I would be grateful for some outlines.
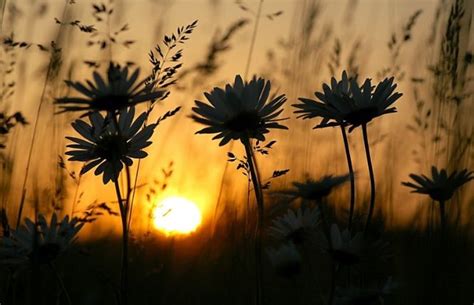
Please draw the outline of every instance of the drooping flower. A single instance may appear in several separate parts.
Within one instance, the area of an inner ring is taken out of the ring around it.
[[[67,250],[75,240],[79,231],[83,228],[83,223],[79,222],[78,218],[69,219],[69,216],[65,216],[58,224],[57,216],[54,212],[49,223],[41,213],[38,217],[38,222],[37,226],[30,218],[25,218],[25,223],[16,230],[11,231],[9,236],[3,236],[0,240],[0,261],[7,264],[20,264],[25,263],[35,258],[40,264],[50,263]],[[35,244],[35,233],[36,235],[36,247]]]
[[[290,208],[286,214],[273,220],[272,225],[269,229],[269,234],[275,238],[282,240],[291,242],[296,245],[301,244],[310,239],[314,234],[320,219],[319,209],[315,208],[298,208],[296,212]]]
[[[300,273],[302,268],[302,259],[300,254],[296,248],[295,245],[291,243],[285,243],[277,248],[268,248],[266,251],[268,255],[277,275],[287,278],[290,278]]]
[[[271,128],[284,129],[288,128],[279,123],[280,119],[278,117],[283,111],[282,106],[286,100],[285,95],[280,95],[268,102],[271,86],[270,81],[266,81],[262,78],[254,78],[248,82],[242,80],[241,76],[237,75],[233,85],[227,84],[224,89],[219,88],[215,88],[209,93],[204,93],[210,104],[207,104],[200,101],[195,101],[195,106],[191,118],[195,121],[207,126],[196,133],[199,134],[216,134],[212,139],[221,139],[219,145],[221,146],[226,144],[231,140],[235,140],[256,139],[261,141],[265,141],[265,135]]]
[[[152,124],[144,126],[147,114],[143,113],[135,119],[135,111],[134,106],[121,111],[117,121],[118,130],[111,115],[103,116],[97,112],[90,114],[89,119],[90,124],[80,119],[72,123],[72,127],[84,138],[69,137],[65,137],[75,143],[66,146],[71,149],[65,153],[69,156],[69,161],[76,161],[87,162],[81,171],[81,175],[96,167],[94,175],[103,175],[103,183],[105,184],[111,181],[116,181],[124,165],[131,166],[133,162],[132,159],[138,159],[145,158],[148,154],[143,150],[152,143],[150,139],[157,124]]]
[[[434,166],[432,166],[431,171],[432,178],[430,178],[425,175],[410,174],[409,176],[414,180],[414,183],[410,182],[402,182],[402,184],[413,189],[412,193],[428,194],[433,200],[440,201],[446,201],[451,198],[456,190],[466,183],[474,179],[474,172],[465,169],[459,172],[455,170],[449,176],[446,169],[439,170]]]
[[[289,196],[291,200],[299,198],[306,200],[317,201],[322,199],[326,197],[337,187],[350,180],[350,174],[337,176],[329,175],[325,176],[318,180],[308,179],[304,182],[293,182],[294,188],[277,192],[280,194]]]
[[[106,80],[95,71],[93,73],[93,80],[88,80],[81,82],[66,81],[67,86],[74,89],[84,96],[80,97],[64,97],[56,99],[55,103],[61,107],[60,113],[72,111],[73,112],[85,112],[84,116],[96,111],[101,111],[116,112],[143,102],[153,101],[165,95],[166,91],[153,89],[153,84],[146,84],[147,78],[137,82],[140,70],[137,68],[129,76],[129,67],[121,67],[118,64],[110,63],[107,72]]]

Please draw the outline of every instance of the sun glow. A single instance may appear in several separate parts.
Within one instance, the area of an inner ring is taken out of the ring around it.
[[[161,201],[153,211],[153,216],[154,226],[159,230],[169,234],[187,234],[195,231],[201,222],[201,213],[195,203],[187,199],[180,197],[168,197]]]

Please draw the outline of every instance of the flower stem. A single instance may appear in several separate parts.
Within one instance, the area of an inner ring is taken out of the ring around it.
[[[440,215],[440,219],[441,229],[444,230],[445,230],[446,226],[446,219],[445,202],[443,201],[439,201]]]
[[[366,223],[364,232],[367,233],[373,215],[375,204],[375,196],[376,192],[375,187],[375,180],[373,168],[371,158],[367,132],[367,125],[363,123],[362,128],[363,138],[367,161],[369,173],[371,192],[369,210]]]
[[[116,178],[114,179],[115,189],[118,201],[121,218],[122,230],[122,251],[121,274],[120,279],[121,305],[128,305],[128,231],[128,209],[131,192],[130,170],[128,166],[125,166],[126,168],[127,185],[126,200],[127,201],[123,202],[118,179],[118,172]],[[111,114],[113,123],[117,131],[117,133],[120,137],[120,127],[118,123],[117,113]]]
[[[62,280],[59,274],[56,269],[52,263],[49,263],[49,266],[53,272],[56,279],[60,287],[66,298],[67,302],[67,304],[71,305],[72,303],[69,295],[63,281]]]
[[[126,209],[123,203],[123,200],[121,195],[119,183],[118,179],[115,179],[114,183],[115,185],[115,189],[117,197],[119,204],[119,208],[121,217],[122,229],[122,251],[121,274],[120,286],[121,296],[121,305],[127,305],[127,296],[128,274],[128,235],[127,224]]]
[[[263,296],[263,279],[262,248],[262,240],[264,220],[264,201],[262,188],[256,161],[251,144],[249,137],[243,139],[243,143],[246,151],[247,159],[250,171],[255,193],[257,203],[258,213],[256,233],[255,244],[256,272],[256,281],[257,289],[256,300],[256,304],[259,305],[263,304],[264,297]]]
[[[355,204],[355,180],[353,167],[349,144],[346,131],[345,126],[341,125],[341,130],[344,143],[346,157],[348,165],[348,167],[350,178],[350,205],[349,218],[348,227],[349,231],[350,231],[352,224],[354,212]]]

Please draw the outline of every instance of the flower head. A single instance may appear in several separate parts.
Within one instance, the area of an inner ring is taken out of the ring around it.
[[[272,225],[269,230],[271,235],[276,238],[291,242],[297,245],[302,244],[312,236],[319,222],[320,216],[319,210],[316,208],[300,208],[296,210],[296,212],[291,209],[284,215],[273,220]]]
[[[331,193],[333,189],[341,185],[346,182],[350,180],[350,174],[345,175],[335,176],[329,175],[325,176],[318,180],[307,179],[304,183],[297,182],[293,182],[294,189],[279,191],[278,193],[289,196],[293,199],[300,198],[306,200],[320,200],[326,197]]]
[[[449,176],[445,169],[438,170],[434,165],[431,169],[432,175],[431,179],[424,175],[420,175],[410,174],[410,178],[412,178],[415,183],[409,182],[402,182],[403,185],[415,189],[411,192],[429,195],[433,200],[440,201],[445,201],[450,199],[458,188],[474,178],[474,172],[465,169],[459,172],[454,170]]]
[[[349,97],[351,95],[350,88],[350,81],[345,70],[343,71],[341,79],[339,81],[332,77],[330,85],[323,83],[323,92],[315,92],[315,95],[320,101],[304,98],[299,98],[301,103],[291,105],[299,109],[295,111],[299,118],[308,119],[319,117],[322,118],[321,122],[314,128],[322,128],[344,124],[344,117],[347,111],[349,111],[349,107],[344,100],[345,97]]]
[[[64,97],[56,99],[55,103],[60,106],[61,112],[78,111],[85,111],[84,116],[95,111],[102,111],[115,112],[140,103],[149,101],[153,101],[165,95],[166,91],[159,91],[153,90],[150,84],[146,85],[146,79],[137,82],[139,75],[139,69],[136,69],[130,76],[128,67],[123,68],[116,64],[110,63],[107,72],[107,79],[101,77],[98,72],[93,71],[93,80],[86,80],[85,83],[69,81],[66,81],[67,86],[72,88],[84,96],[82,97]]]
[[[283,243],[280,247],[276,248],[270,248],[266,250],[267,254],[268,255],[277,275],[288,278],[295,276],[301,272],[302,263],[302,259],[300,254],[296,248],[293,243]]]
[[[358,232],[352,237],[351,234],[347,229],[341,232],[339,228],[336,224],[332,224],[330,231],[330,244],[328,248],[328,252],[334,260],[342,265],[351,265],[358,264],[361,260],[362,253],[363,249],[363,237],[362,233]]]
[[[227,84],[224,89],[219,88],[215,88],[209,93],[204,93],[210,104],[208,104],[198,101],[193,109],[192,119],[197,122],[207,126],[196,133],[201,134],[216,134],[213,139],[221,139],[219,145],[221,146],[226,144],[231,140],[241,140],[253,138],[261,141],[265,141],[265,135],[271,128],[284,129],[288,128],[278,123],[281,119],[277,119],[283,110],[281,107],[286,100],[285,95],[279,95],[267,103],[269,97],[271,86],[270,82],[260,78],[254,78],[249,82],[244,82],[241,77],[237,74],[233,85]]]
[[[331,88],[328,84],[323,84],[323,92],[316,92],[315,94],[319,101],[303,98],[299,100],[303,103],[292,105],[300,110],[294,111],[304,119],[318,117],[323,119],[317,127],[324,127],[342,125],[349,125],[351,130],[361,125],[366,124],[375,118],[388,113],[396,112],[396,107],[389,107],[403,95],[394,91],[397,85],[393,83],[395,78],[385,79],[376,86],[372,86],[371,79],[366,79],[364,83],[360,86],[355,78],[348,79],[345,70],[342,75],[342,79],[338,81],[333,77],[331,81]]]
[[[39,263],[49,263],[55,259],[66,250],[74,241],[83,224],[77,218],[69,219],[69,216],[65,216],[58,224],[57,215],[53,214],[49,223],[41,213],[38,217],[38,225],[28,218],[25,219],[25,224],[21,226],[15,231],[11,231],[9,236],[2,237],[0,245],[0,257],[4,263],[17,264],[25,263],[35,257]],[[36,239],[36,247],[35,244],[35,237]]]
[[[134,106],[121,111],[118,120],[118,130],[110,115],[104,117],[100,113],[95,112],[89,115],[90,124],[84,121],[79,119],[72,123],[72,127],[84,138],[66,137],[73,142],[75,142],[66,146],[72,149],[65,153],[70,156],[68,160],[87,162],[81,171],[81,175],[96,167],[94,174],[99,175],[103,174],[103,179],[104,185],[110,181],[116,181],[124,165],[131,166],[133,162],[132,158],[140,159],[144,158],[148,155],[143,149],[152,143],[150,139],[157,124],[151,124],[143,127],[146,119],[147,114],[143,113],[134,119],[135,113]]]

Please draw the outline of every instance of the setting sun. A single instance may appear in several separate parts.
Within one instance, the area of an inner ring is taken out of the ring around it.
[[[168,234],[186,234],[195,231],[201,222],[201,213],[195,203],[185,198],[179,197],[168,197],[161,201],[155,209],[153,213],[153,219],[155,227],[159,230],[163,231]]]

